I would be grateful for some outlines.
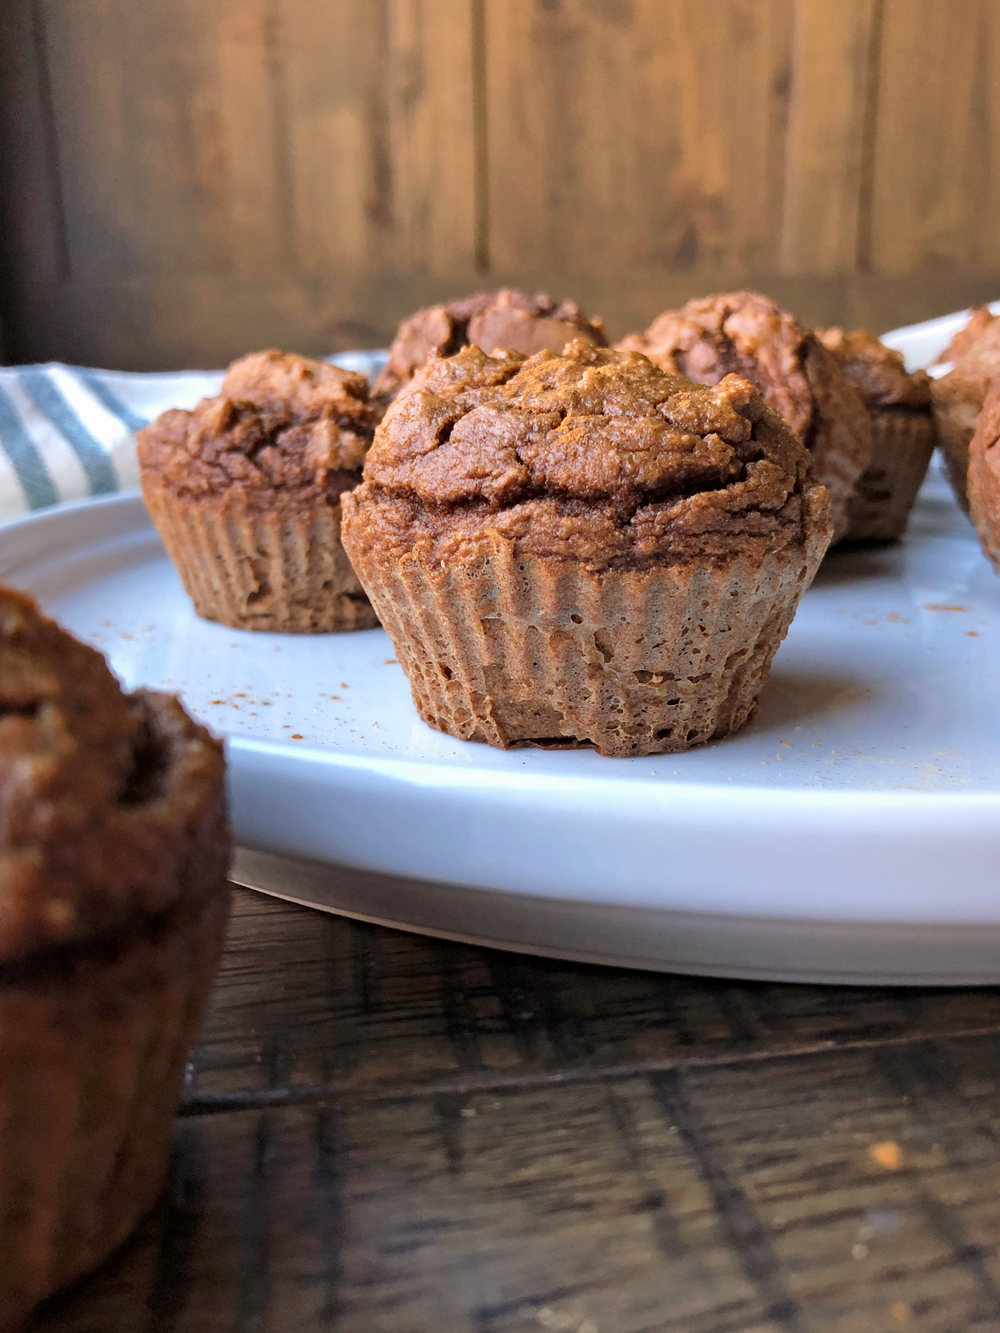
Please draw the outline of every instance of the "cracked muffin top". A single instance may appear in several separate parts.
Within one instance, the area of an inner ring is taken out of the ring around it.
[[[320,361],[271,350],[248,355],[230,366],[217,396],[201,400],[192,411],[171,408],[138,433],[138,449],[144,484],[155,481],[193,500],[230,494],[247,502],[272,503],[276,493],[287,499],[315,498],[317,490],[333,504],[344,490],[356,485],[379,415],[369,398],[366,377]]]
[[[385,398],[392,396],[424,365],[431,355],[450,356],[472,343],[488,353],[507,348],[528,355],[544,350],[560,351],[571,339],[582,338],[596,346],[607,346],[602,320],[588,318],[574,301],[553,302],[547,293],[528,294],[510,287],[419,310],[400,325],[391,347],[388,363],[375,381],[373,392]]]
[[[222,745],[189,718],[175,698],[141,691],[126,696],[99,653],[76,640],[40,613],[31,598],[0,586],[0,968],[83,941],[112,940],[174,906],[187,878],[182,871],[188,857],[225,858],[228,850]]]
[[[871,459],[872,423],[863,398],[832,355],[814,334],[774,301],[758,293],[741,291],[692,300],[680,310],[663,312],[643,334],[631,334],[618,344],[620,349],[642,351],[665,370],[704,384],[715,384],[730,372],[746,377],[759,388],[764,397],[800,437],[813,458],[816,480],[830,488],[837,536],[845,534],[848,524],[847,507],[857,481]]]
[[[847,376],[861,392],[869,408],[903,408],[929,412],[931,402],[930,380],[925,371],[907,372],[902,354],[886,346],[868,330],[845,331],[835,327],[815,330],[823,344],[837,359]]]
[[[665,370],[704,384],[716,383],[726,374],[737,373],[751,380],[808,447],[819,423],[823,405],[818,399],[815,369],[822,369],[830,359],[816,336],[772,299],[754,292],[736,292],[692,300],[679,310],[663,312],[643,334],[630,334],[618,344],[620,349],[642,351]]]
[[[491,357],[474,345],[449,358],[433,358],[387,412],[368,457],[362,487],[345,499],[345,519],[355,543],[376,543],[387,560],[420,546],[436,561],[473,557],[484,542],[512,539],[520,552],[584,561],[591,568],[727,554],[757,542],[763,551],[803,539],[806,523],[828,522],[826,490],[812,486],[809,456],[799,440],[748,381],[731,374],[711,388],[666,374],[643,355],[598,348],[576,339],[559,355],[546,350],[529,357],[510,351]]]

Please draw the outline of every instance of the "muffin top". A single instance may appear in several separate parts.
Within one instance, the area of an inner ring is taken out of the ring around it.
[[[449,358],[432,358],[385,415],[366,463],[363,486],[344,501],[353,542],[375,545],[389,559],[420,547],[436,562],[470,558],[496,540],[511,540],[522,553],[583,561],[591,568],[671,561],[692,556],[727,556],[757,544],[763,552],[803,538],[807,509],[828,505],[827,491],[811,486],[810,458],[801,443],[749,382],[732,374],[710,388],[665,373],[643,355],[598,348],[576,339],[559,355],[546,350],[529,357],[509,351],[491,357],[474,345]]]
[[[927,411],[931,402],[930,379],[924,371],[907,372],[902,354],[886,346],[868,330],[845,331],[836,327],[815,330],[825,347],[834,354],[847,376],[861,392],[870,409],[899,407]]]
[[[984,334],[997,320],[987,305],[972,310],[968,321],[954,336],[946,348],[937,359],[935,364],[954,362],[968,353]]]
[[[222,857],[228,852],[222,747],[169,696],[145,693],[124,694],[99,652],[78,642],[39,612],[32,599],[0,586],[0,968],[70,944],[114,938],[172,907],[179,896],[185,857]]]
[[[704,384],[716,383],[726,374],[735,373],[750,379],[762,391],[766,400],[809,446],[816,426],[819,406],[810,361],[829,359],[815,335],[772,299],[755,292],[741,291],[694,299],[678,310],[663,312],[643,334],[630,334],[618,344],[620,349],[642,351],[665,370]]]
[[[988,309],[984,308],[974,312],[968,324],[956,334],[940,361],[953,363],[951,371],[935,381],[935,394],[942,385],[946,394],[949,391],[965,392],[982,401],[992,380],[1000,370],[1000,319],[990,315]]]
[[[390,397],[422,367],[431,355],[450,356],[471,343],[490,354],[502,348],[530,355],[541,350],[561,351],[569,340],[580,337],[596,346],[607,346],[602,320],[588,318],[576,303],[568,300],[555,304],[547,293],[528,294],[510,287],[419,310],[400,325],[391,347],[388,363],[374,383],[374,393]]]
[[[286,499],[314,499],[318,491],[334,503],[344,490],[356,485],[378,418],[364,377],[324,362],[270,350],[249,355],[231,365],[217,396],[201,400],[192,412],[171,408],[137,434],[144,483],[154,479],[192,500],[225,494],[260,503],[273,502],[276,492]]]

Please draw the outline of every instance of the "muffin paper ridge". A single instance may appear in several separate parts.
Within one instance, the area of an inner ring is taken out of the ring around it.
[[[156,930],[127,942],[113,959],[86,958],[48,975],[42,963],[38,978],[0,987],[0,1252],[4,1257],[4,1278],[0,1286],[0,1331],[15,1330],[38,1301],[95,1266],[122,1244],[160,1194],[172,1151],[174,1115],[189,1047],[197,1032],[222,948],[229,912],[229,893],[215,890],[178,906]],[[218,877],[217,867],[193,868],[192,875]]]
[[[936,441],[934,424],[930,414],[889,410],[872,412],[873,439],[872,462],[859,481],[849,503],[849,526],[846,536],[848,540],[889,540],[897,538],[905,531],[915,499],[926,474]]]
[[[369,551],[359,564],[363,581],[409,679],[417,709],[425,722],[454,736],[504,747],[535,744],[556,747],[591,744],[607,756],[635,756],[678,751],[739,729],[752,715],[775,653],[825,551],[829,536],[829,498],[817,487],[808,494],[807,539],[763,558],[736,553],[726,562],[615,569],[599,573],[571,560],[517,556],[513,544],[498,537],[487,551],[444,567],[430,563],[417,550],[397,561],[381,561]]]
[[[158,531],[199,616],[234,628],[309,633],[373,628],[378,622],[342,546],[340,504],[264,510],[234,502],[186,502],[165,488],[148,483],[143,494]]]

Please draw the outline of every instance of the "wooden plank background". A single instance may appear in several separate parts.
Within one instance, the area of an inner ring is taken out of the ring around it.
[[[537,0],[6,0],[0,32],[0,318],[8,360],[58,358],[138,369],[215,364],[267,343],[315,353],[385,343],[399,318],[424,302],[507,281],[577,298],[618,336],[689,296],[742,283],[767,289],[807,319],[888,326],[1000,295],[1000,9],[987,0]]]

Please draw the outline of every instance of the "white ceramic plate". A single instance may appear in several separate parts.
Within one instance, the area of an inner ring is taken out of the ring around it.
[[[827,559],[780,650],[757,717],[741,735],[678,756],[610,761],[591,752],[499,751],[442,736],[420,723],[384,632],[305,637],[234,632],[196,619],[136,495],[99,499],[18,520],[0,529],[0,577],[33,592],[72,631],[103,650],[124,682],[176,690],[196,716],[228,736],[240,882],[325,908],[415,929],[508,947],[639,966],[730,975],[904,982],[995,981],[1000,971],[1000,586],[937,470],[926,483],[905,542],[890,548],[835,553]],[[960,317],[891,336],[925,362],[945,345]]]

